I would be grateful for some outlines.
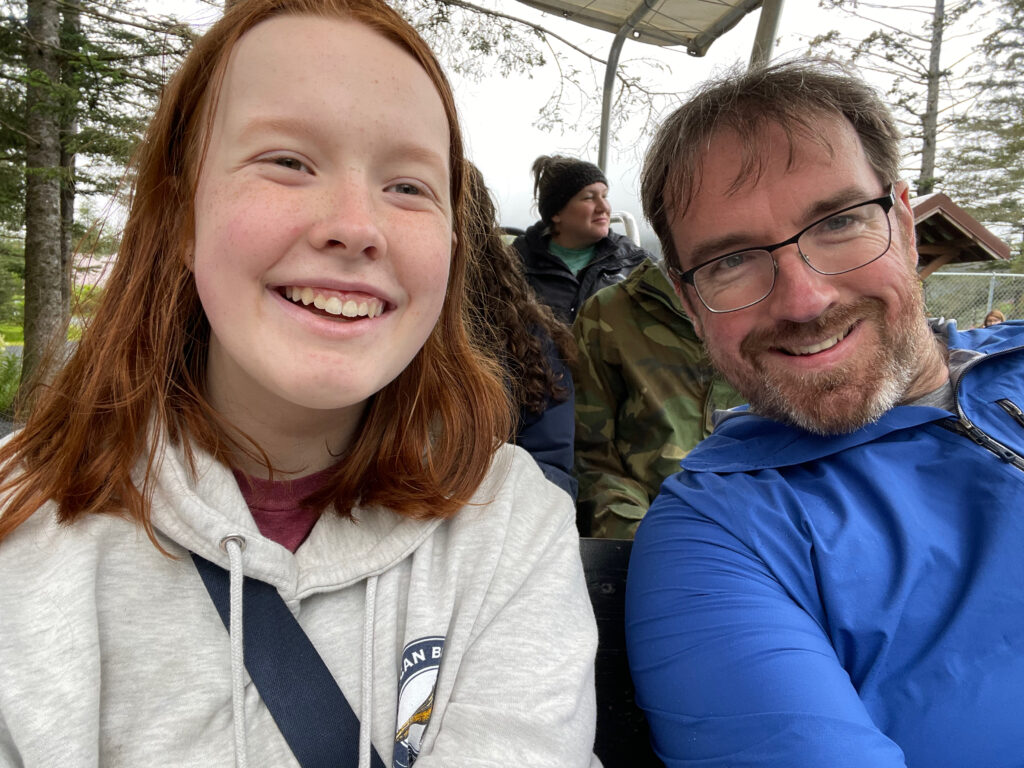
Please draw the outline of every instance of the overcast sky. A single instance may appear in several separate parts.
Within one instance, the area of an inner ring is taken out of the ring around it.
[[[532,80],[523,76],[474,82],[456,78],[454,85],[460,104],[470,154],[481,169],[499,204],[504,224],[523,227],[537,218],[532,199],[531,163],[539,154],[564,153],[597,162],[597,118],[578,130],[562,129],[543,131],[532,125],[558,81],[558,70],[552,63],[534,73]],[[663,73],[640,65],[650,89],[683,95],[711,73],[738,63],[747,64],[760,13],[756,11],[712,45],[706,57],[693,58],[680,49],[669,49],[626,41],[620,60],[653,59],[668,67]],[[643,116],[636,117],[622,134],[613,135],[609,150],[607,171],[613,208],[628,210],[640,220],[637,176],[649,138],[643,131]],[[543,22],[604,60],[614,36],[533,11],[520,3],[507,2],[509,12]],[[813,0],[788,0],[780,25],[783,44],[803,50],[804,45],[786,38],[787,17],[798,6],[816,6]],[[598,67],[592,94],[599,108],[603,69]],[[583,58],[572,54],[567,56],[582,68]]]

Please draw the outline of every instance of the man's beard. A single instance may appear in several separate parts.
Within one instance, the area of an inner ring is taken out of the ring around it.
[[[773,329],[752,331],[740,345],[741,364],[720,357],[707,345],[708,356],[726,378],[749,402],[752,410],[760,415],[797,426],[816,434],[828,435],[852,432],[878,419],[903,399],[919,371],[927,352],[924,345],[931,342],[932,336],[925,323],[920,285],[915,278],[900,295],[900,314],[891,327],[885,315],[886,305],[880,299],[864,298],[850,305],[835,308],[809,323],[779,322]],[[843,364],[820,371],[780,371],[765,365],[761,353],[784,344],[790,347],[804,345],[845,332],[855,322],[859,323],[858,332],[865,332],[872,325],[878,338],[875,347],[867,356],[861,354]]]

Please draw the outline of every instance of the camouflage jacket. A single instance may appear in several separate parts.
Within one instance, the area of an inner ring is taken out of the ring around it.
[[[578,509],[582,529],[591,520],[593,536],[630,539],[665,477],[678,471],[681,458],[712,431],[712,411],[740,404],[742,400],[712,367],[669,282],[656,265],[646,261],[624,281],[600,291],[583,304],[573,328],[579,348],[579,359],[573,371],[576,390],[575,468],[579,484]]]

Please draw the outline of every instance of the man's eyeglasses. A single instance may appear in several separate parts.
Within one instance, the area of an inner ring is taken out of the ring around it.
[[[824,275],[838,275],[863,267],[884,255],[891,245],[891,223],[888,215],[895,202],[892,186],[886,195],[842,209],[811,224],[789,239],[773,245],[733,252],[712,259],[684,272],[670,266],[668,271],[679,280],[693,286],[701,302],[713,313],[725,313],[747,308],[767,298],[774,288],[778,267],[773,251],[796,243],[803,261],[813,270]]]

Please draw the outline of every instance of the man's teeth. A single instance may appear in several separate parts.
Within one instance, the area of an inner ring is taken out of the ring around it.
[[[312,305],[332,315],[341,316],[352,318],[359,317],[374,318],[384,313],[384,302],[375,298],[357,301],[351,299],[343,301],[336,296],[328,296],[310,287],[289,286],[285,288],[284,294],[289,300],[307,306]]]
[[[837,335],[813,345],[798,347],[789,347],[785,348],[786,352],[792,355],[811,355],[828,349],[836,345],[849,333],[849,328],[847,330]]]

